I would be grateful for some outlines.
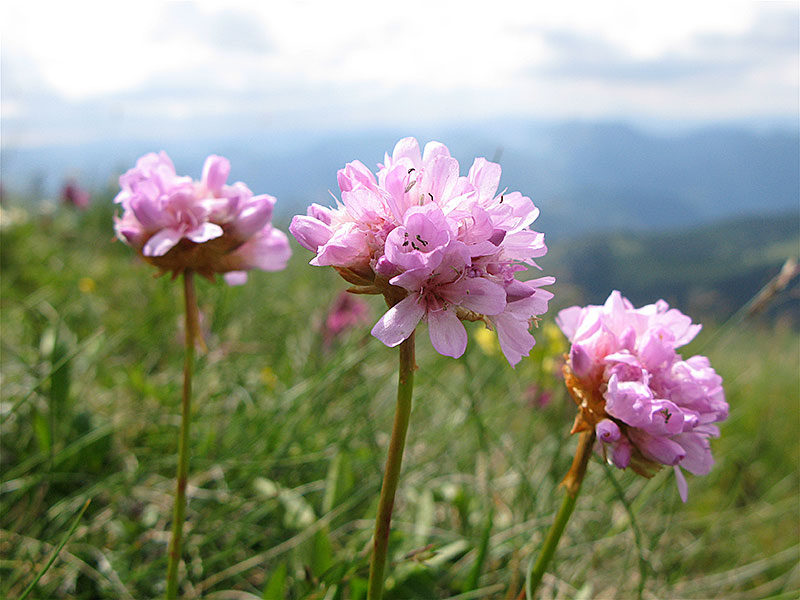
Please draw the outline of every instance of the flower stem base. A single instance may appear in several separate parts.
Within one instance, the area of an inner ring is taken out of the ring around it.
[[[372,556],[370,568],[367,600],[378,600],[382,597],[385,574],[391,518],[395,495],[398,484],[406,436],[410,419],[413,384],[413,375],[415,367],[415,333],[413,332],[399,347],[400,352],[397,403],[376,520]]]
[[[176,490],[168,562],[166,596],[168,600],[176,598],[178,590],[178,566],[180,561],[186,504],[186,492],[188,473],[189,449],[189,432],[191,405],[191,385],[194,357],[194,346],[199,330],[198,310],[192,271],[184,271],[185,326],[185,358],[183,376],[183,389],[181,407],[181,420],[178,449],[178,464],[176,478]]]
[[[595,441],[595,431],[583,431],[579,438],[578,446],[571,466],[561,485],[565,487],[565,494],[561,506],[545,539],[536,562],[530,571],[526,580],[525,588],[520,593],[517,600],[524,600],[527,594],[528,600],[532,600],[542,579],[543,575],[555,553],[558,544],[574,509],[579,491],[584,478]]]

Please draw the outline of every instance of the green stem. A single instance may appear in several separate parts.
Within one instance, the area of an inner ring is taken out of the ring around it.
[[[192,271],[188,270],[184,272],[185,322],[185,359],[183,377],[183,388],[181,408],[181,421],[178,452],[178,463],[176,479],[176,490],[168,563],[166,597],[169,600],[176,598],[178,591],[178,567],[181,555],[183,528],[185,518],[187,478],[189,457],[189,433],[191,402],[191,384],[194,356],[194,345],[198,335],[198,310]]]
[[[385,573],[391,517],[401,466],[412,403],[413,375],[415,367],[415,333],[413,332],[399,347],[400,352],[397,403],[376,520],[373,550],[369,573],[368,600],[378,600],[382,597]]]
[[[595,431],[583,431],[580,436],[578,445],[572,465],[561,484],[565,487],[565,495],[560,508],[543,544],[536,562],[526,578],[525,588],[518,598],[523,599],[527,593],[527,599],[532,600],[546,570],[554,554],[560,539],[574,509],[576,502],[592,451],[595,439]]]

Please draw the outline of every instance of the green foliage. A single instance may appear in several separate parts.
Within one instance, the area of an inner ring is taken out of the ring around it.
[[[786,260],[800,256],[800,214],[796,212],[780,215],[760,215],[737,218],[685,230],[654,233],[605,233],[553,244],[548,255],[541,260],[546,272],[556,272],[561,283],[569,282],[580,287],[589,303],[602,303],[611,289],[621,290],[636,305],[647,304],[660,297],[688,312],[704,322],[721,323],[743,305],[780,270]],[[800,325],[800,310],[797,305],[783,302],[776,305],[773,315],[784,314]]]
[[[69,540],[31,592],[34,598],[148,598],[162,595],[174,481],[182,367],[180,286],[160,277],[111,236],[111,199],[82,214],[61,210],[3,226],[1,264],[2,366],[0,460],[0,597],[17,597],[34,581],[62,540]],[[365,597],[370,541],[394,405],[397,354],[358,329],[327,345],[320,327],[336,292],[346,287],[331,270],[307,267],[308,254],[298,248],[288,270],[280,273],[253,273],[249,284],[239,288],[199,281],[198,292],[208,352],[197,358],[186,534],[181,575],[184,597],[322,598],[356,600]],[[685,353],[704,352],[724,378],[732,415],[713,445],[717,466],[706,478],[690,477],[690,502],[681,504],[669,469],[648,480],[616,471],[625,504],[599,464],[591,464],[584,489],[543,588],[547,597],[635,597],[642,561],[648,566],[644,597],[790,597],[798,593],[797,455],[798,347],[795,330],[747,323],[704,333]],[[575,409],[559,386],[558,374],[565,343],[552,324],[558,304],[542,322],[532,356],[512,370],[477,324],[470,325],[470,346],[459,362],[433,353],[424,332],[419,336],[414,403],[391,539],[387,588],[388,598],[504,597],[521,589],[524,568],[548,528],[561,497],[556,487],[569,465],[575,444],[568,434]],[[71,523],[87,499],[93,500],[70,537]],[[630,524],[633,513],[641,535],[641,553]],[[383,308],[379,299],[371,299],[375,319]]]

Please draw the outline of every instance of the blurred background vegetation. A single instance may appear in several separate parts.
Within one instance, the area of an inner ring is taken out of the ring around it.
[[[598,235],[554,246],[541,265],[558,279],[555,300],[536,333],[537,347],[516,369],[509,368],[492,337],[473,325],[466,355],[458,361],[435,354],[425,335],[419,336],[414,404],[391,541],[387,598],[513,598],[560,501],[559,482],[569,465],[576,441],[567,434],[575,412],[558,379],[565,341],[553,323],[557,310],[574,303],[601,302],[614,287],[640,305],[663,297],[707,326],[683,354],[707,353],[723,379],[732,414],[712,446],[717,464],[708,477],[689,477],[689,503],[682,505],[669,469],[647,480],[592,462],[578,505],[544,585],[543,598],[634,598],[644,577],[644,598],[795,598],[800,590],[798,391],[798,304],[796,284],[773,299],[769,311],[753,319],[738,310],[798,252],[797,213],[774,218],[734,220],[676,233]],[[2,384],[0,402],[0,596],[17,597],[43,567],[88,498],[92,504],[32,595],[42,598],[147,598],[162,595],[174,481],[182,363],[180,286],[154,272],[111,236],[111,194],[98,196],[86,212],[63,207],[39,210],[7,198],[2,210],[0,322],[2,329]],[[332,337],[324,321],[343,284],[332,270],[306,266],[310,254],[298,247],[287,271],[253,274],[245,287],[197,283],[207,350],[197,362],[182,593],[189,598],[362,598],[365,594],[369,546],[394,404],[397,353],[369,336],[369,323]],[[374,322],[383,308],[373,297],[368,307]]]

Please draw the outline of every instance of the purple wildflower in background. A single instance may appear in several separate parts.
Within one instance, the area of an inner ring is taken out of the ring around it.
[[[337,297],[331,307],[326,317],[323,329],[325,341],[326,345],[330,345],[335,339],[341,336],[349,330],[361,325],[368,323],[370,319],[370,313],[368,305],[362,300],[350,294],[342,292]]]
[[[547,252],[543,234],[529,229],[539,212],[530,199],[517,192],[498,192],[501,166],[478,157],[465,177],[460,175],[459,164],[443,143],[429,142],[421,153],[416,138],[401,139],[375,175],[359,161],[349,163],[337,173],[342,200],[333,210],[313,203],[305,215],[294,217],[290,230],[302,246],[316,253],[311,265],[334,267],[353,286],[352,293],[385,294],[390,307],[372,330],[373,335],[392,348],[407,339],[421,321],[427,321],[431,343],[439,353],[457,358],[465,352],[468,335],[461,321],[481,321],[497,332],[502,350],[512,366],[529,353],[535,342],[529,330],[531,321],[545,312],[553,293],[541,288],[556,281],[550,276],[522,282],[515,277]]]
[[[637,309],[615,290],[603,306],[571,307],[560,312],[556,321],[572,344],[564,372],[567,387],[581,409],[572,432],[595,429],[598,450],[620,469],[631,468],[639,474],[649,477],[663,465],[673,466],[681,499],[687,501],[688,488],[682,469],[697,475],[708,474],[713,464],[709,440],[720,435],[715,424],[728,418],[728,407],[720,379],[705,356],[694,356],[685,360],[675,350],[695,338],[701,327],[662,300]]]
[[[278,271],[284,268],[291,254],[287,236],[270,225],[275,198],[266,194],[254,195],[244,183],[225,184],[231,167],[228,159],[212,155],[206,159],[201,179],[198,183],[189,177],[178,176],[170,158],[163,152],[147,154],[138,160],[136,166],[120,177],[121,190],[114,201],[122,206],[123,214],[115,218],[115,230],[118,238],[135,248],[145,260],[162,270],[177,275],[189,269],[211,279],[218,273],[223,274],[230,286],[244,283],[247,278],[246,270]]]
[[[546,388],[542,388],[535,383],[530,385],[525,389],[523,397],[525,400],[528,407],[535,409],[543,409],[550,405],[553,399],[554,394],[553,390]]]
[[[64,204],[80,210],[83,210],[89,207],[90,199],[90,194],[73,179],[70,179],[64,183],[61,192],[61,199]]]

